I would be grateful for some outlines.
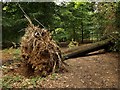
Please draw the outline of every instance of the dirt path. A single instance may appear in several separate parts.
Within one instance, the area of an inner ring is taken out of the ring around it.
[[[96,55],[83,57],[76,58],[67,60],[66,63],[68,63],[70,65],[69,70],[70,71],[62,74],[61,75],[59,79],[58,77],[58,79],[54,81],[55,80],[51,80],[47,79],[49,80],[43,82],[44,87],[66,87],[83,88],[117,88],[118,86],[118,55],[109,53],[105,53],[105,54]]]
[[[103,53],[100,51],[94,53],[100,53],[102,54],[97,54],[91,53],[91,55],[85,57],[81,57],[69,59],[65,61],[65,62],[70,65],[67,67],[68,71],[69,72],[60,73],[56,73],[52,75],[50,75],[43,80],[39,81],[35,81],[35,83],[38,83],[34,87],[51,88],[55,88],[55,87],[59,88],[63,88],[67,87],[72,88],[118,88],[119,78],[120,73],[118,73],[119,68],[118,67],[120,64],[119,65],[118,61],[120,57],[118,54],[114,53]],[[20,82],[13,82],[15,83],[10,85],[13,87],[22,87],[21,84],[21,83],[25,83],[24,82],[29,79],[26,77],[24,77],[23,80],[18,81]],[[3,77],[10,74],[9,73],[5,73],[3,76]],[[30,83],[30,86],[28,83],[27,87],[32,87]],[[18,68],[19,70],[21,69],[19,68]],[[23,72],[25,71],[23,70],[22,70]]]

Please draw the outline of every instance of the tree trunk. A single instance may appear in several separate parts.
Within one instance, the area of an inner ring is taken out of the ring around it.
[[[81,29],[82,34],[82,38],[81,43],[83,43],[84,36],[83,33],[83,20],[81,23],[81,27],[82,31]]]
[[[71,58],[72,58],[84,55],[91,52],[102,49],[104,49],[109,45],[111,44],[111,39],[107,39],[102,41],[101,41],[87,45],[88,46],[79,46],[75,48],[71,49],[70,49],[66,52],[64,52],[63,59],[64,60]]]

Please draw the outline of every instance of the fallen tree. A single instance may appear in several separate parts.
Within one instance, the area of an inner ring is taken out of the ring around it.
[[[104,40],[94,43],[90,44],[86,46],[79,46],[72,49],[70,49],[67,51],[63,53],[63,60],[66,60],[67,59],[76,57],[85,55],[85,54],[101,49],[106,49],[110,46],[108,45],[112,45],[112,39],[111,38],[109,39]]]
[[[59,47],[53,39],[52,39],[49,31],[45,29],[42,29],[38,26],[34,26],[32,23],[32,22],[21,7],[19,4],[20,9],[24,12],[25,15],[24,15],[29,22],[30,23],[26,29],[25,28],[25,33],[21,40],[21,53],[22,59],[28,68],[28,70],[31,70],[32,72],[42,76],[45,76],[49,74],[58,70],[58,71],[65,68],[64,67],[65,63],[63,61],[67,59],[79,56],[84,55],[90,52],[98,50],[106,47],[110,44],[112,39],[107,39],[90,45],[86,47],[78,47],[74,49],[70,50],[68,50],[68,53],[64,53],[62,57],[62,54]],[[38,23],[40,22],[36,20]]]
[[[50,33],[45,29],[42,29],[37,26],[34,26],[31,22],[30,25],[24,30],[26,31],[24,36],[22,37],[21,44],[21,55],[23,60],[26,64],[29,70],[34,71],[32,72],[38,75],[45,76],[49,74],[58,70],[64,69],[64,64],[65,66],[64,60],[68,60],[67,59],[76,57],[81,56],[86,54],[100,49],[107,48],[112,42],[112,38],[107,39],[94,43],[90,44],[86,46],[79,46],[75,48],[71,49],[70,49],[62,54],[59,47],[51,37]]]

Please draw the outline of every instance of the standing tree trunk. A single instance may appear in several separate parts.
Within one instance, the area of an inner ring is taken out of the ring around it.
[[[81,43],[83,43],[84,36],[83,33],[83,20],[81,23],[81,28],[82,38]]]

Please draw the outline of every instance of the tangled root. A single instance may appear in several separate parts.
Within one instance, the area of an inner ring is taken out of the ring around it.
[[[60,48],[57,45],[53,39],[52,41],[52,39],[49,32],[45,29],[42,29],[37,26],[31,26],[29,25],[25,30],[25,34],[22,38],[21,43],[21,54],[22,58],[26,64],[27,65],[33,69],[34,73],[36,73],[42,76],[45,76],[51,73],[52,72],[54,72],[58,70],[63,67],[62,59],[61,54]]]

